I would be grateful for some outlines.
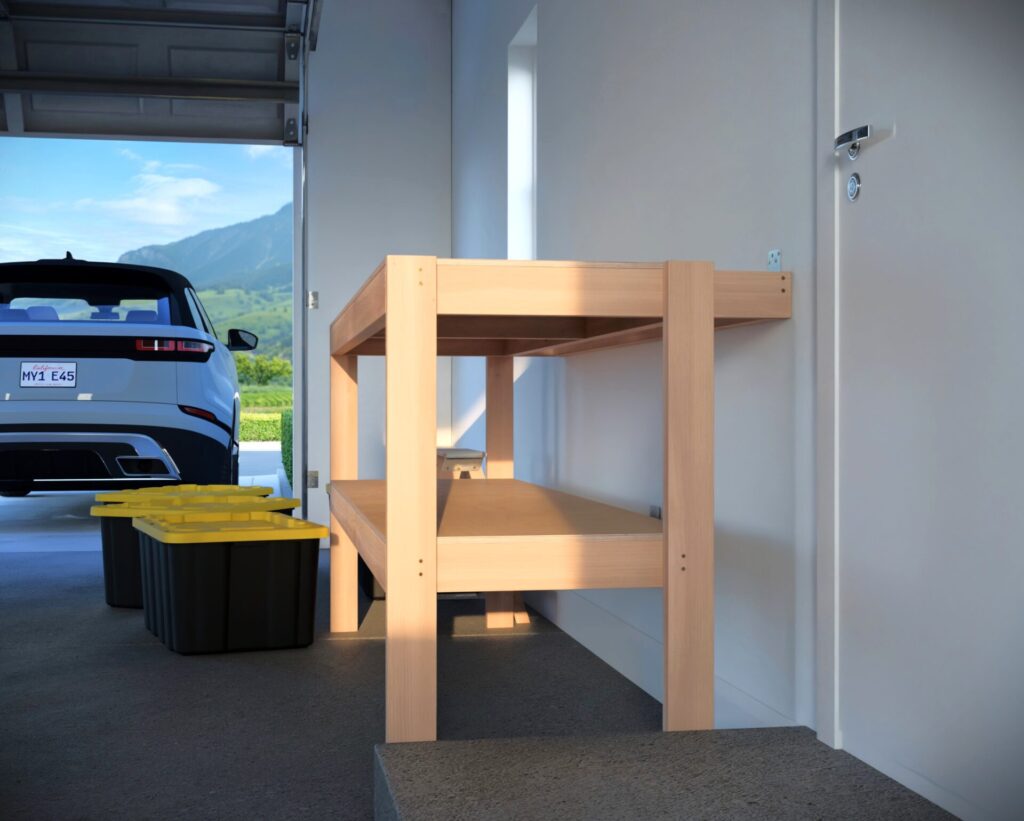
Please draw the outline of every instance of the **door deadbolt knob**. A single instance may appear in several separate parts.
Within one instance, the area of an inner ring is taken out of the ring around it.
[[[858,173],[854,173],[848,178],[847,189],[847,196],[850,202],[855,201],[859,195],[861,187],[861,178]]]

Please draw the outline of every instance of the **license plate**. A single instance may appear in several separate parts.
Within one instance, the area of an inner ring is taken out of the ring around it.
[[[21,362],[20,387],[32,387],[75,388],[77,381],[77,362]]]

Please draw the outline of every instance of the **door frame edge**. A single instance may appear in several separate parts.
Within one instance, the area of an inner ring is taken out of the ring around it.
[[[816,457],[816,638],[815,723],[818,739],[834,748],[842,748],[839,714],[839,627],[839,467],[839,313],[837,208],[839,188],[839,168],[830,149],[838,128],[839,32],[839,7],[842,0],[817,0],[815,9],[816,37],[816,231],[816,307]]]

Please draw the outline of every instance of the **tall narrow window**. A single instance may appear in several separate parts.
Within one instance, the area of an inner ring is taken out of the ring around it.
[[[508,47],[507,128],[508,169],[507,174],[507,255],[509,259],[532,259],[536,257],[536,77],[537,11],[535,7]]]

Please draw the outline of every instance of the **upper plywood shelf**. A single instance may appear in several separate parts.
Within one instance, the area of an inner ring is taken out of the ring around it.
[[[661,338],[665,263],[651,263],[437,259],[437,355],[514,355],[551,356],[625,345]],[[785,272],[715,270],[715,327],[787,318],[791,316],[791,273]],[[386,344],[386,279],[390,260],[397,258],[388,256],[331,325],[331,350],[333,354],[384,355]]]

